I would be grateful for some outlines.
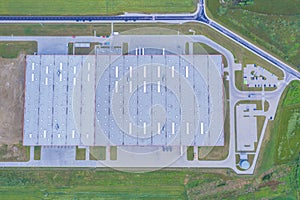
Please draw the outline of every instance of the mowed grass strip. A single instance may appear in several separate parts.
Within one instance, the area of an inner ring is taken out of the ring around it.
[[[50,1],[46,0],[0,0],[0,15],[108,15],[121,14],[125,12],[132,12],[155,13],[175,13],[192,12],[196,10],[196,0],[162,0],[164,1],[156,0],[90,0],[86,1],[80,0],[54,0]]]
[[[86,199],[100,198],[107,199],[136,199],[140,198],[147,199],[186,199],[185,193],[184,178],[186,173],[181,171],[159,171],[148,173],[139,174],[114,171],[75,170],[44,170],[37,169],[35,170],[14,170],[13,169],[0,171],[0,191],[2,199],[30,199],[34,198],[63,199],[75,199],[73,198]]]
[[[24,53],[28,55],[28,54],[32,54],[37,51],[37,43],[35,42],[29,42],[25,41],[27,42],[0,42],[0,57],[5,58],[17,58],[20,53]]]

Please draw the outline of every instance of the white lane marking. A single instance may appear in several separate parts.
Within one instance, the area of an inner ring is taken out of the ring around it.
[[[158,83],[158,93],[160,93],[160,81],[158,81],[157,85]]]
[[[44,134],[43,135],[45,139],[46,137],[46,130],[44,130]]]
[[[88,63],[88,71],[90,71],[90,63]]]
[[[174,66],[172,66],[172,77],[174,77]]]
[[[189,74],[188,71],[188,67],[187,65],[185,70],[186,74],[186,78],[188,78]]]
[[[46,66],[46,74],[48,74],[48,66]]]
[[[48,78],[46,76],[45,81],[45,85],[48,85]]]
[[[144,78],[146,78],[146,66],[144,66]]]
[[[189,122],[187,122],[186,125],[186,134],[189,134]]]
[[[32,69],[33,71],[35,67],[35,63],[32,63]]]
[[[118,66],[116,66],[115,71],[115,77],[118,78]]]
[[[75,87],[76,83],[76,78],[74,76],[73,80],[73,84]]]
[[[118,81],[115,81],[115,92],[118,93]]]
[[[144,93],[146,93],[146,82],[145,80],[143,84],[144,86]]]
[[[58,134],[58,138],[62,137],[60,136],[62,135]]]
[[[202,129],[204,129],[203,124],[203,122],[201,122],[201,125],[200,130],[201,134],[204,134],[204,130]]]
[[[132,133],[132,123],[130,121],[129,126],[129,135],[133,134]]]
[[[146,123],[144,121],[143,125],[144,131],[144,136],[146,133]]]
[[[130,79],[132,76],[132,66],[130,66]]]
[[[74,66],[74,70],[73,73],[76,74],[76,66]]]
[[[158,66],[157,73],[157,77],[160,78],[160,66]]]
[[[76,137],[75,136],[75,130],[72,130],[72,138]]]
[[[29,138],[32,138],[32,134],[29,134]]]
[[[172,134],[175,134],[175,124],[176,123],[172,122]]]
[[[129,91],[131,94],[132,90],[132,81],[130,81],[129,84]]]
[[[60,63],[60,71],[62,71],[62,63]]]
[[[60,73],[60,81],[62,81],[62,73]]]
[[[90,74],[88,74],[87,80],[90,81]]]
[[[32,74],[32,81],[34,81],[34,74]]]
[[[157,131],[159,135],[161,131],[161,126],[159,121],[157,124]]]

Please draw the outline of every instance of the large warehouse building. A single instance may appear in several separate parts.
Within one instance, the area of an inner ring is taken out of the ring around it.
[[[135,145],[144,146],[150,145],[191,146],[224,146],[224,135],[223,131],[224,119],[223,83],[222,74],[222,55],[216,55],[87,55],[83,56],[73,55],[28,55],[26,62],[26,84],[23,145],[36,146],[64,146],[68,145],[77,146]]]

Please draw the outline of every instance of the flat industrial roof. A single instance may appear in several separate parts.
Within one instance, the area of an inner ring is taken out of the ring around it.
[[[183,145],[212,146],[224,144],[223,126],[224,122],[223,106],[222,67],[222,56],[218,55],[134,55],[121,56],[115,55],[88,55],[84,56],[64,55],[31,55],[27,57],[26,72],[26,87],[24,121],[24,145],[84,145],[88,146],[117,145]]]

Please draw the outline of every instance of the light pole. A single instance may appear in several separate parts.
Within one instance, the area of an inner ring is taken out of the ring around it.
[[[196,31],[192,29],[189,29],[189,33],[190,32],[194,33],[192,34],[195,35]]]

